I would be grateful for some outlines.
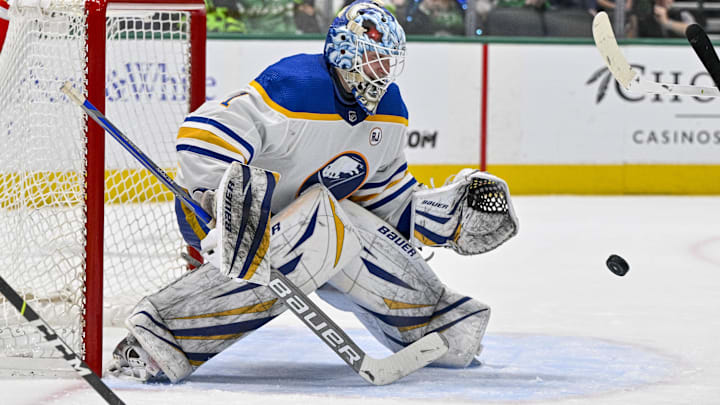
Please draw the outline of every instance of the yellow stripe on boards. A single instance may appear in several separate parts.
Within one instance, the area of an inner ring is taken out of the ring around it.
[[[169,202],[174,200],[174,195],[154,176],[147,169],[125,169],[121,170],[105,170],[105,203],[133,203],[156,202]],[[177,169],[163,169],[170,177],[174,179],[176,175]]]
[[[487,171],[507,181],[512,195],[578,194],[583,195],[661,194],[684,195],[720,195],[720,165],[489,165]],[[22,207],[38,208],[48,206],[58,207],[73,206],[84,203],[84,182],[80,174],[73,172],[58,172],[38,171],[0,174],[0,208],[10,209]],[[175,196],[145,169],[105,170],[105,204],[173,202]],[[441,186],[447,178],[456,174],[463,168],[479,166],[471,164],[419,165],[409,165],[409,170],[418,181],[430,186],[432,178],[436,187]],[[175,178],[176,168],[165,168],[166,173]]]
[[[84,178],[82,174],[74,172],[27,171],[29,172],[0,173],[0,208],[6,208],[10,209],[22,207],[63,207],[74,206],[84,203]],[[174,195],[146,169],[119,169],[105,171],[105,204],[125,203],[168,202],[174,201]],[[171,178],[175,177],[176,169],[164,169]]]
[[[560,194],[604,195],[643,194],[702,195],[720,195],[720,165],[681,165],[630,164],[626,165],[490,165],[488,171],[502,178],[508,182],[511,194],[517,195]]]
[[[680,165],[658,164],[629,164],[625,165],[488,165],[487,172],[504,179],[508,183],[511,195],[537,195],[560,194],[598,195],[621,195],[632,194],[647,195],[660,194],[683,195],[720,195],[720,165]],[[464,165],[410,165],[409,170],[417,180],[429,186],[432,177],[436,187],[441,186],[448,177],[457,173],[464,167],[478,168],[476,164]]]

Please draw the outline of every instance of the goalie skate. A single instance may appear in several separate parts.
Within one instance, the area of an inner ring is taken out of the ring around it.
[[[112,353],[113,358],[106,373],[121,379],[144,382],[166,378],[164,374],[158,365],[140,345],[136,339],[130,334],[118,344]]]

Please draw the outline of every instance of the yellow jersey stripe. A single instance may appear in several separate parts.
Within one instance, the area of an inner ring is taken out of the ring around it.
[[[212,132],[201,129],[188,127],[181,127],[176,138],[179,140],[184,138],[197,140],[214,145],[242,156],[246,163],[248,159],[243,152]]]
[[[313,120],[334,121],[342,120],[342,117],[338,114],[326,114],[302,112],[293,112],[281,106],[271,99],[262,86],[255,81],[251,81],[250,86],[256,89],[268,106],[274,110],[290,118]]]
[[[262,86],[255,81],[251,81],[250,86],[256,89],[268,106],[274,110],[290,118],[325,121],[333,121],[344,120],[339,114],[335,113],[330,114],[324,113],[294,112],[283,107],[272,100]],[[370,115],[364,120],[371,122],[382,122],[399,123],[408,126],[408,121],[405,117],[399,116],[380,114]]]
[[[379,114],[375,114],[377,115],[368,116],[365,121],[376,122],[384,122],[399,123],[405,125],[403,126],[408,126],[408,119],[404,117],[400,116],[389,115]]]

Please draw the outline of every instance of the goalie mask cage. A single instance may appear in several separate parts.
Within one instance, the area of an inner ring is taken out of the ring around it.
[[[205,13],[203,1],[131,0],[16,0],[10,7],[10,25],[0,59],[0,244],[5,247],[0,259],[0,273],[76,352],[82,353],[93,371],[101,373],[103,312],[106,325],[121,325],[130,308],[142,297],[171,282],[186,270],[180,253],[185,249],[175,220],[173,196],[108,136],[59,90],[68,80],[162,167],[173,173],[176,167],[174,144],[177,131],[186,114],[200,105],[205,99]],[[0,375],[60,375],[68,367],[59,356],[4,298],[0,296]]]

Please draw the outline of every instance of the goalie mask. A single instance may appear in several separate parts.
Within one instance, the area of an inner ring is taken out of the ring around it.
[[[370,115],[375,114],[378,104],[388,88],[404,68],[405,50],[405,32],[394,16],[382,6],[378,0],[357,0],[339,12],[331,25],[325,43],[324,56],[328,64],[337,68],[340,76],[349,86],[355,98],[362,108]]]

